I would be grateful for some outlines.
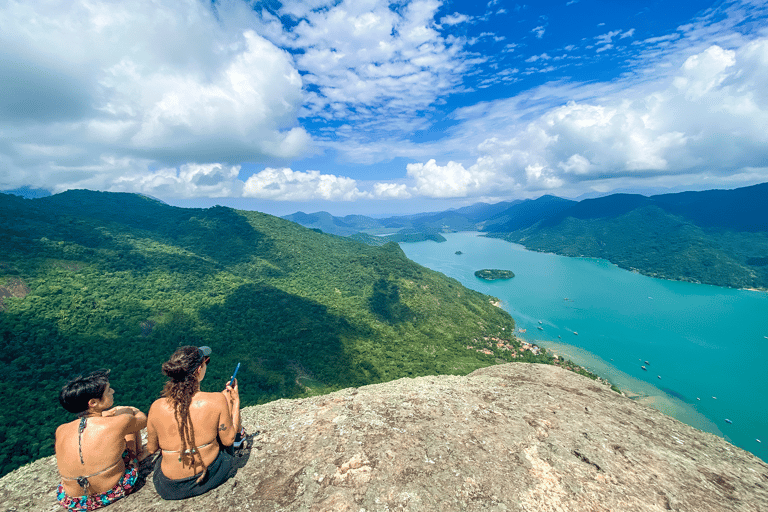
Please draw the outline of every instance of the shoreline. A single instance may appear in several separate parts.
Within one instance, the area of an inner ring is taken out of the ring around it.
[[[686,424],[730,441],[714,422],[695,409],[692,405],[666,393],[662,390],[649,383],[631,376],[615,367],[598,356],[578,346],[541,339],[536,339],[528,342],[544,348],[551,354],[568,359],[616,387],[628,398],[655,409]]]
[[[764,293],[768,294],[768,288],[741,287],[703,282],[692,278],[680,277],[675,278],[663,276],[651,271],[634,267],[624,266],[602,257],[587,255],[571,255],[556,251],[531,248],[527,246],[519,241],[508,240],[502,236],[489,236],[489,234],[483,231],[467,231],[465,232],[476,233],[481,237],[498,239],[509,243],[519,245],[528,251],[554,255],[571,258],[593,259],[605,261],[618,268],[651,278],[675,282],[683,282],[687,283],[719,287],[734,290],[748,291]]]

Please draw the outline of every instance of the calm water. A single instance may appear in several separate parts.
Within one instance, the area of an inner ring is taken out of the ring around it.
[[[426,242],[400,245],[410,259],[458,280],[465,286],[502,299],[502,306],[515,318],[518,327],[527,330],[519,337],[535,342],[588,368],[625,390],[637,393],[641,401],[698,428],[718,435],[768,461],[768,320],[768,294],[655,279],[623,270],[603,260],[564,257],[527,251],[522,246],[480,236],[476,233],[444,234],[448,241],[444,243]],[[483,268],[511,269],[517,277],[506,281],[487,282],[474,277],[474,271]]]

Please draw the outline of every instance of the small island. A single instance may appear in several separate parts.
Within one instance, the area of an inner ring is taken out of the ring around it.
[[[475,276],[482,279],[491,281],[494,280],[511,279],[516,275],[511,271],[507,270],[493,269],[483,269],[475,271]]]

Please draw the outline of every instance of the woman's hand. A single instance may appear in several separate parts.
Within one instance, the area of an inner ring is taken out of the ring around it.
[[[239,395],[239,391],[237,379],[235,379],[233,384],[231,384],[228,380],[225,389],[222,393],[224,394],[231,406],[232,405],[239,405],[240,399]]]

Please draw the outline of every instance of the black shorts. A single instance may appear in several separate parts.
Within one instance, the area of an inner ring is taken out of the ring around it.
[[[178,500],[200,495],[219,486],[235,473],[232,455],[221,449],[216,459],[208,466],[206,475],[200,483],[196,482],[200,474],[177,480],[167,478],[162,472],[161,466],[162,456],[158,457],[155,463],[153,480],[156,491],[165,500]]]

